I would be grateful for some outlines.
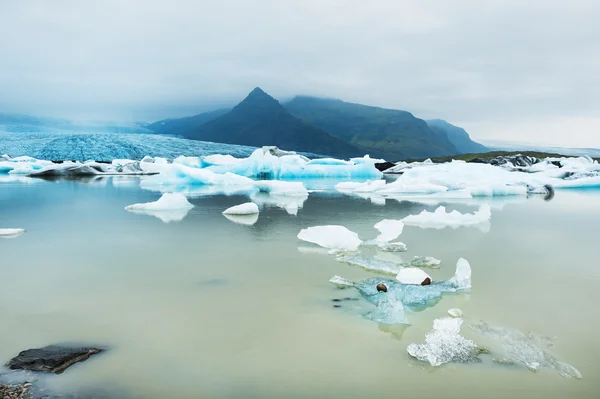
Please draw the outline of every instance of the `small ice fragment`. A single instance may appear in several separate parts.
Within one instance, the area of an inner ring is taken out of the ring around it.
[[[333,284],[338,288],[342,289],[354,287],[355,283],[349,280],[348,280],[336,275],[329,280],[329,282]]]
[[[383,273],[393,275],[397,275],[401,269],[401,267],[393,262],[378,260],[370,258],[360,255],[348,255],[346,256],[342,256],[337,259],[338,261],[348,263],[348,264],[358,266],[368,271]]]
[[[432,366],[436,367],[449,362],[465,362],[472,361],[476,358],[480,351],[475,342],[460,335],[460,328],[463,320],[459,318],[454,318],[447,317],[434,320],[433,329],[425,335],[425,342],[421,344],[412,343],[408,345],[407,350],[410,355],[422,361],[429,362]]]
[[[378,248],[383,251],[390,252],[406,252],[407,250],[407,245],[401,242],[390,242],[388,243],[382,243],[378,244]]]
[[[333,250],[350,251],[357,251],[359,246],[362,242],[356,233],[349,230],[345,226],[331,225],[324,226],[318,226],[302,229],[298,235],[298,239],[313,243],[325,248]]]
[[[432,280],[430,276],[422,270],[417,268],[403,268],[397,273],[396,278],[399,282],[404,284],[423,285],[428,285],[424,283],[429,279],[430,284]]]
[[[5,239],[15,238],[19,236],[25,232],[27,230],[20,228],[4,228],[0,229],[0,238],[7,238]]]
[[[450,279],[449,278],[448,283],[455,286],[460,290],[467,290],[471,288],[471,268],[469,262],[463,258],[460,258],[457,263],[455,275]]]
[[[402,232],[404,227],[404,223],[400,220],[384,219],[373,226],[380,232],[379,236],[374,239],[378,243],[387,243],[397,238]]]
[[[253,225],[257,222],[259,217],[258,213],[254,214],[237,215],[233,214],[223,214],[227,219],[235,223],[243,225],[249,225],[247,226]]]
[[[454,309],[449,309],[448,312],[449,315],[456,318],[464,316],[463,315],[463,313],[460,309],[456,308],[452,308]]]
[[[247,215],[258,214],[259,212],[258,206],[252,202],[249,202],[235,206],[229,208],[222,212],[225,215]]]
[[[165,223],[177,222],[182,220],[193,206],[182,193],[164,193],[160,199],[154,202],[134,204],[125,207],[125,210],[136,213],[144,214],[156,217]]]
[[[405,313],[403,304],[392,295],[383,295],[373,310],[363,315],[367,319],[380,323],[392,325],[399,324],[410,325]]]
[[[401,220],[407,225],[417,226],[423,228],[429,228],[442,229],[446,227],[457,228],[461,226],[473,226],[488,222],[491,220],[491,207],[487,204],[480,206],[480,209],[473,214],[463,214],[457,211],[446,213],[446,208],[442,205],[433,212],[423,211],[417,215],[410,215]]]
[[[420,256],[415,256],[410,262],[407,266],[414,267],[428,267],[435,268],[439,267],[441,261],[433,257],[427,256],[424,257]]]

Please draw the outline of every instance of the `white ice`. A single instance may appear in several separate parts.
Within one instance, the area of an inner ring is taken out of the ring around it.
[[[345,226],[331,225],[325,226],[318,226],[302,229],[298,235],[298,239],[313,243],[325,248],[335,251],[357,251],[362,242],[356,233],[349,230]]]
[[[26,230],[22,228],[0,228],[0,238],[15,238],[19,236],[25,232]]]
[[[378,230],[381,233],[374,240],[379,244],[385,244],[390,242],[394,240],[399,237],[402,232],[404,227],[404,223],[401,220],[385,219],[374,225],[374,228]]]
[[[193,206],[182,193],[164,193],[158,200],[154,202],[133,204],[125,207],[125,210],[136,213],[150,215],[158,218],[165,223],[180,221],[184,218]]]
[[[255,203],[251,202],[247,202],[242,204],[231,207],[222,212],[225,215],[251,215],[259,213],[259,208]]]
[[[456,228],[463,226],[474,226],[489,223],[491,216],[491,208],[488,204],[484,204],[473,214],[463,214],[455,210],[447,214],[445,206],[440,206],[433,212],[423,211],[417,215],[410,215],[401,220],[407,225],[416,226],[423,228],[429,228],[442,229],[447,227]]]
[[[396,280],[403,284],[420,285],[428,278],[433,281],[429,275],[421,269],[415,268],[410,267],[410,268],[401,268],[396,276]]]
[[[466,362],[474,360],[480,352],[478,346],[471,340],[460,335],[460,328],[463,322],[462,318],[454,318],[446,317],[434,320],[433,329],[425,335],[425,342],[420,344],[412,343],[408,345],[407,352],[412,356],[422,361],[427,362],[436,367],[449,362]]]
[[[458,318],[463,316],[463,312],[459,309],[457,308],[453,308],[448,310],[448,314],[453,317]]]

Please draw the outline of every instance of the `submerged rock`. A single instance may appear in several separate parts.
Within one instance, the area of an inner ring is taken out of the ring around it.
[[[86,347],[72,347],[56,345],[52,345],[41,348],[25,350],[21,352],[5,365],[12,370],[26,370],[59,374],[69,367],[78,362],[85,361],[91,356],[97,354],[103,349]]]

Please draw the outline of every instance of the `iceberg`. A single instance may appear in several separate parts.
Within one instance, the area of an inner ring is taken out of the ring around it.
[[[496,362],[504,364],[508,363],[523,364],[532,371],[537,371],[542,368],[547,368],[557,371],[560,376],[581,379],[582,377],[581,373],[574,367],[557,359],[540,346],[540,341],[535,335],[529,334],[525,334],[520,331],[513,329],[493,326],[483,322],[478,322],[470,325],[470,328],[483,336],[491,338],[502,346],[503,357],[495,360]]]
[[[408,345],[407,352],[412,356],[422,361],[427,362],[436,367],[449,362],[467,362],[476,361],[481,351],[473,341],[460,335],[460,330],[463,320],[459,318],[444,317],[439,319],[434,320],[433,329],[425,335],[425,342],[420,344],[412,343]]]
[[[8,239],[17,237],[24,233],[25,233],[26,230],[22,228],[0,228],[0,238],[6,238]]]
[[[193,206],[187,199],[185,196],[179,193],[165,193],[158,200],[154,202],[134,204],[125,207],[125,210],[136,213],[150,215],[158,218],[165,223],[181,221]]]
[[[246,203],[235,206],[229,208],[222,212],[225,215],[251,215],[259,213],[259,208],[255,203],[251,202]]]
[[[330,281],[333,284],[339,288],[354,288],[368,301],[372,303],[377,303],[382,295],[392,295],[405,306],[413,310],[421,310],[434,305],[446,294],[464,292],[471,289],[471,269],[469,264],[466,260],[461,258],[457,263],[456,273],[453,277],[445,281],[439,281],[433,282],[429,285],[404,284],[394,279],[379,277],[370,278],[359,282],[354,282],[335,275]],[[377,287],[380,283],[386,286],[388,292],[380,292]]]
[[[331,225],[325,226],[318,226],[302,229],[298,235],[298,239],[316,244],[322,247],[335,251],[357,251],[359,246],[362,242],[356,233],[349,230],[345,226]]]
[[[491,217],[491,208],[488,204],[484,204],[473,214],[463,214],[457,211],[446,213],[446,208],[443,206],[438,207],[434,212],[423,211],[417,215],[410,215],[401,220],[405,223],[403,224],[427,228],[442,229],[447,227],[456,228],[463,226],[475,226],[490,222]]]
[[[379,244],[386,244],[395,239],[399,237],[402,232],[404,227],[404,223],[400,220],[384,219],[373,226],[381,233],[374,240]]]

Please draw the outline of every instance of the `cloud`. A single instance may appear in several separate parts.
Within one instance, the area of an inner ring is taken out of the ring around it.
[[[202,1],[110,0],[100,2],[24,0],[0,2],[0,110],[59,115],[149,120],[191,114],[238,101],[256,85],[280,99],[300,93],[336,97],[351,101],[409,110],[422,118],[438,117],[470,127],[473,136],[511,139],[516,133],[529,141],[548,141],[552,144],[572,145],[570,135],[547,136],[543,132],[551,120],[559,119],[565,131],[579,131],[578,144],[600,147],[600,137],[593,122],[600,116],[600,30],[596,28],[600,13],[600,2],[581,0],[565,3],[561,1],[457,0],[450,2],[426,0],[381,0],[374,2],[347,0],[206,0]]]

